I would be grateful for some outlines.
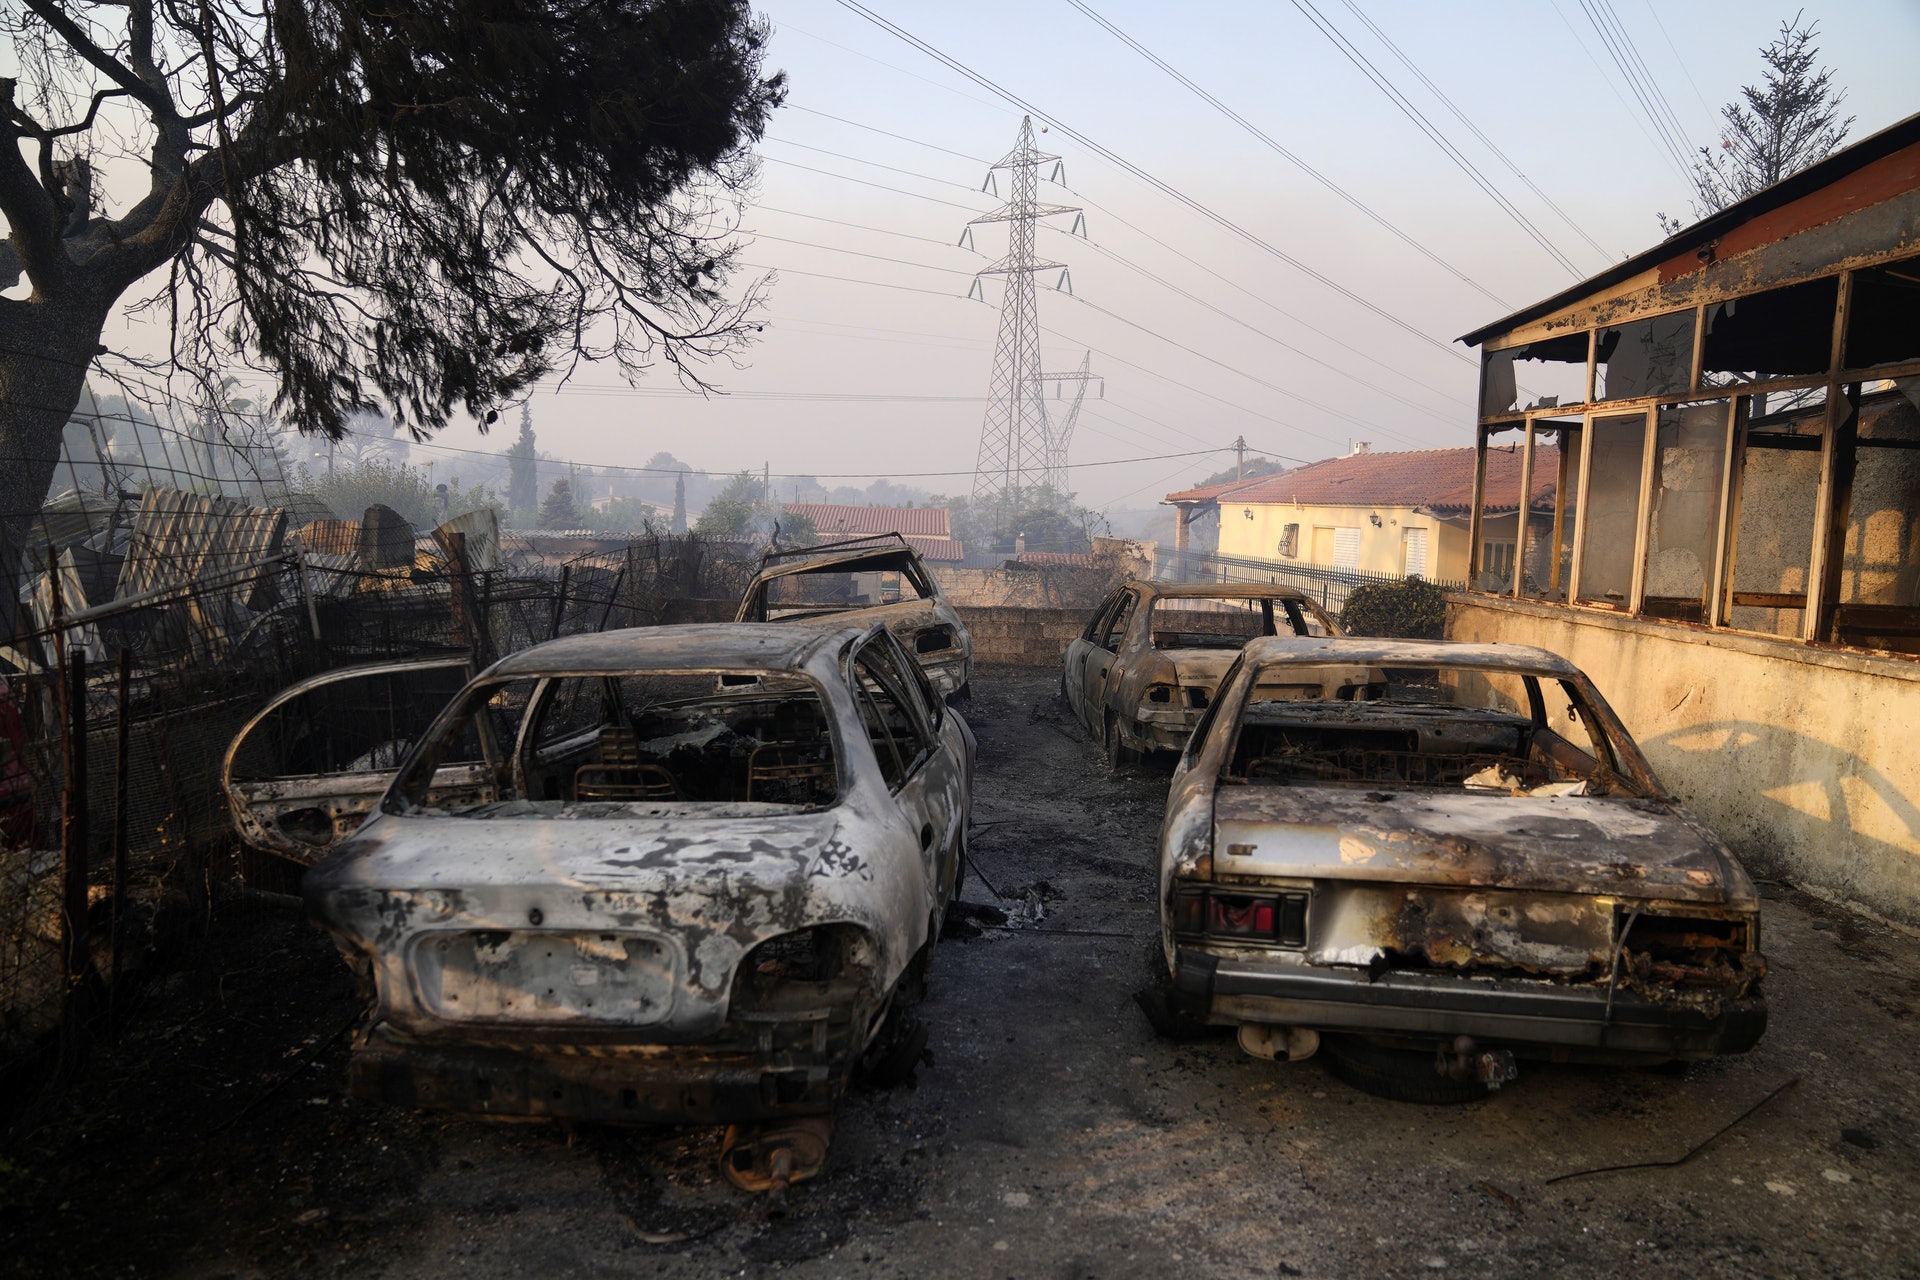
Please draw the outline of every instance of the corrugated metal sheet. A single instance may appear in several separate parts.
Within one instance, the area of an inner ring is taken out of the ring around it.
[[[250,507],[236,501],[167,489],[145,490],[115,594],[122,597],[157,588],[182,585],[213,573],[259,561],[283,550],[286,530],[286,512],[281,508]]]

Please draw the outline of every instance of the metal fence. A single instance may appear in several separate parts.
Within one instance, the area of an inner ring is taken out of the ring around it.
[[[78,612],[64,609],[56,575],[42,574],[46,611],[23,625],[0,654],[17,673],[0,677],[0,1120],[59,1077],[86,1031],[109,1017],[122,974],[141,963],[155,934],[256,903],[258,887],[291,887],[285,870],[237,845],[220,777],[225,751],[241,727],[278,691],[310,675],[353,665],[465,651],[479,664],[559,635],[729,616],[755,565],[746,547],[688,536],[637,538],[621,549],[573,557],[521,556],[495,570],[471,571],[460,556],[423,552],[414,564],[373,571],[350,558],[280,550],[245,564],[212,569],[200,555],[192,577],[158,575],[147,591]]]
[[[1155,561],[1155,580],[1172,582],[1271,583],[1296,587],[1320,604],[1324,611],[1336,617],[1343,614],[1351,591],[1366,585],[1399,583],[1407,579],[1402,575],[1191,551],[1161,550]],[[1425,579],[1448,591],[1465,590],[1464,582]]]

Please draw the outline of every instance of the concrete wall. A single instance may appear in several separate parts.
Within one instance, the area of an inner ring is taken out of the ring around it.
[[[1920,662],[1611,615],[1599,611],[1463,595],[1449,598],[1447,638],[1532,644],[1563,654],[1585,670],[1621,716],[1664,781],[1756,869],[1778,874],[1909,924],[1920,924],[1920,752],[1914,749],[1914,725],[1920,722]]]
[[[1093,616],[1092,606],[1071,608],[958,607],[958,611],[969,630],[973,645],[974,664],[1059,667],[1067,644],[1083,631]]]

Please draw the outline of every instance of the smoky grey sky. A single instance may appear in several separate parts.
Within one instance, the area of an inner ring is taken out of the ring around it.
[[[1039,234],[1040,253],[1070,264],[1073,294],[1040,292],[1046,366],[1070,371],[1089,350],[1106,396],[1088,399],[1073,442],[1074,487],[1091,506],[1143,507],[1232,457],[1163,458],[1232,443],[1303,461],[1344,452],[1353,439],[1390,449],[1468,444],[1475,364],[1452,338],[1658,241],[1657,210],[1692,220],[1683,172],[1640,104],[1643,96],[1691,146],[1715,142],[1718,107],[1761,73],[1757,49],[1794,10],[1738,1],[1536,0],[1467,4],[1381,0],[1183,4],[1090,0],[1083,3],[1423,247],[1427,258],[1195,95],[1066,0],[872,3],[882,16],[1417,331],[1418,337],[1148,186],[1055,131],[1038,141],[1064,158],[1066,186],[1043,185],[1041,199],[1086,208],[1086,240],[1069,237],[1066,216]],[[663,448],[701,469],[900,476],[933,492],[967,491],[976,456],[1001,288],[968,301],[970,274],[1005,249],[1004,227],[981,228],[973,252],[955,245],[965,222],[998,202],[979,189],[988,165],[1012,146],[1021,111],[833,0],[774,0],[759,7],[774,29],[768,64],[789,74],[790,99],[772,123],[743,257],[755,277],[774,271],[762,334],[741,367],[711,370],[724,395],[686,395],[663,369],[633,390],[602,366],[531,400],[542,450],[587,463],[638,465]],[[1847,90],[1855,140],[1914,112],[1920,9],[1912,0],[1855,0],[1805,9],[1822,27],[1821,56]],[[1309,9],[1338,31],[1572,264],[1565,266],[1470,178],[1309,19]],[[491,437],[465,425],[442,435],[448,450],[504,448],[518,414],[508,411]],[[1630,83],[1612,51],[1641,60]]]

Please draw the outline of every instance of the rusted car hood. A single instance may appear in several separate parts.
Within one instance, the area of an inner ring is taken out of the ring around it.
[[[1223,786],[1215,792],[1215,876],[1255,875],[1605,894],[1629,898],[1746,906],[1755,896],[1751,883],[1714,836],[1669,802],[1618,798],[1494,796],[1289,786]],[[1251,853],[1232,853],[1234,845],[1251,846]]]

